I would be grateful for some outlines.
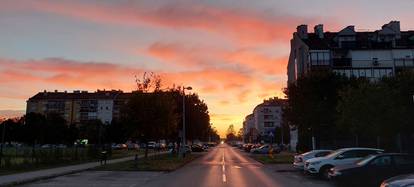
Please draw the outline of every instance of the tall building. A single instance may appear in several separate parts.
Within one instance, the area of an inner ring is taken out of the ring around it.
[[[121,108],[131,96],[133,93],[125,93],[121,91],[113,90],[109,91],[101,90],[92,93],[85,91],[75,91],[71,93],[66,92],[59,92],[56,90],[53,92],[49,92],[45,91],[41,92],[28,99],[26,113],[32,113],[30,112],[39,113],[45,115],[52,113],[61,115],[65,119],[68,124],[81,123],[83,122],[97,119],[102,121],[102,123],[107,124],[111,123],[112,120],[120,117],[120,112]]]
[[[349,77],[364,77],[373,81],[377,80],[385,76],[393,76],[400,71],[414,68],[414,31],[401,31],[399,21],[392,21],[384,25],[379,30],[373,31],[356,31],[354,26],[348,26],[337,32],[325,32],[322,24],[314,26],[314,32],[309,34],[307,25],[301,25],[297,27],[297,31],[293,33],[293,37],[291,40],[291,48],[287,70],[288,70],[288,83],[294,83],[297,79],[314,71],[331,71]],[[296,148],[298,133],[296,128],[292,128],[290,134],[291,140],[290,144],[293,151]]]
[[[252,114],[250,114],[246,116],[243,122],[243,134],[244,142],[253,142],[257,137],[257,129],[255,127],[254,119],[254,115]]]
[[[246,116],[243,126],[245,130],[245,135],[249,135],[251,139],[255,140],[256,138],[260,136],[262,140],[269,140],[275,136],[275,132],[276,128],[282,127],[283,120],[282,115],[283,111],[282,110],[286,103],[286,101],[282,99],[274,98],[270,98],[272,99],[265,100],[260,104],[255,107],[252,114]]]
[[[400,21],[391,21],[390,23],[383,25],[381,29],[372,32],[364,31],[356,31],[354,26],[348,26],[338,32],[324,32],[323,25],[315,25],[313,33],[308,33],[308,29],[307,25],[299,25],[291,40],[291,50],[288,65],[288,82],[292,83],[300,77],[312,71],[319,70],[329,70],[350,77],[365,77],[372,80],[376,80],[385,76],[392,76],[402,70],[414,67],[414,31],[400,31]]]

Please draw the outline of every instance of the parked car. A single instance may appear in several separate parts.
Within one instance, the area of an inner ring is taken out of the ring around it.
[[[392,177],[403,174],[406,174],[414,172],[414,156],[406,154],[398,153],[382,153],[384,154],[372,155],[367,157],[355,163],[341,166],[337,166],[331,169],[329,173],[329,177],[340,185],[351,186],[379,186],[383,180]]]
[[[299,154],[294,156],[294,160],[293,164],[294,168],[296,168],[302,170],[304,169],[305,161],[306,161],[312,158],[321,157],[325,156],[333,152],[331,151],[333,150],[314,150],[301,154]]]
[[[268,154],[272,149],[273,153],[277,153],[281,151],[280,150],[279,147],[274,145],[272,146],[269,144],[265,144],[267,145],[264,145],[258,148],[255,148],[251,149],[251,153],[258,154]]]
[[[414,173],[411,174],[403,175],[402,175],[390,178],[391,179],[388,179],[383,182],[382,183],[380,187],[413,187],[414,185]]]
[[[318,174],[322,177],[327,179],[329,176],[329,170],[336,166],[350,164],[367,156],[370,155],[383,153],[384,151],[380,149],[366,148],[342,148],[344,149],[339,149],[324,157],[312,158],[306,161],[304,167],[305,173]]]
[[[115,150],[127,149],[129,147],[125,144],[113,144],[112,143],[111,148]]]
[[[243,147],[244,151],[246,152],[250,152],[252,147],[253,147],[253,144],[245,144]]]
[[[138,150],[139,149],[139,145],[135,143],[128,143],[127,146],[128,150]]]
[[[40,147],[42,148],[52,148],[55,146],[51,144],[45,144]]]
[[[205,151],[202,147],[201,145],[197,144],[192,144],[191,147],[191,151],[194,152],[204,152]]]
[[[185,153],[191,153],[192,151],[190,146],[189,145],[185,145]]]
[[[148,149],[152,149],[156,148],[156,142],[152,141],[148,142],[148,146],[147,144],[148,148]]]

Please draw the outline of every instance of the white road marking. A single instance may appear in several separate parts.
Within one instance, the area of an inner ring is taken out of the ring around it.
[[[222,171],[223,175],[222,173],[222,180],[224,184],[227,180],[226,181],[225,168],[225,162],[224,155],[224,151],[223,149],[222,160]]]

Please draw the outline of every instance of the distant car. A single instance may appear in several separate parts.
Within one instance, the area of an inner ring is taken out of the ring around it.
[[[383,182],[382,183],[380,187],[413,187],[414,185],[414,173],[411,174],[403,175],[402,175],[390,178],[391,179],[388,179]]]
[[[304,168],[305,172],[311,174],[319,174],[322,178],[328,179],[330,169],[336,166],[342,165],[351,164],[356,161],[369,155],[379,154],[385,151],[380,149],[366,148],[342,148],[344,149],[339,149],[324,157],[312,158],[306,161]]]
[[[67,146],[63,144],[59,144],[55,147],[61,149],[67,148]]]
[[[266,154],[270,153],[271,149],[272,150],[274,154],[275,153],[281,152],[280,151],[279,147],[274,145],[272,146],[269,144],[265,144],[267,145],[264,145],[258,148],[255,148],[251,149],[251,153],[258,154]]]
[[[351,186],[379,186],[381,182],[388,178],[403,174],[414,173],[414,156],[406,154],[398,153],[383,153],[385,154],[372,155],[365,158],[353,164],[345,165],[341,166],[337,166],[331,169],[329,173],[330,178],[336,182],[340,185]]]
[[[148,149],[152,149],[156,148],[156,142],[152,141],[148,142],[148,146],[147,144],[148,148]]]
[[[139,145],[135,143],[128,143],[127,146],[128,150],[138,150],[139,149]]]
[[[331,153],[333,151],[331,150],[313,150],[302,154],[296,155],[294,156],[294,160],[293,164],[294,168],[296,168],[302,170],[304,169],[305,161],[306,161],[312,158],[321,157],[325,156]]]
[[[115,150],[127,149],[128,148],[126,144],[112,144],[111,148]]]
[[[45,144],[40,147],[42,148],[53,148],[54,146],[50,144]]]
[[[204,152],[205,151],[202,147],[202,146],[197,144],[193,144],[192,146],[191,144],[191,151],[194,152]]]
[[[188,145],[186,145],[185,148],[185,153],[191,153],[192,151],[190,146]]]

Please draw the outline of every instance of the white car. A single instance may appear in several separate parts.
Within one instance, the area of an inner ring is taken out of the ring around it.
[[[310,159],[312,158],[321,157],[325,156],[331,153],[333,151],[331,150],[313,150],[302,154],[296,155],[294,156],[294,160],[293,164],[294,168],[296,168],[302,170],[304,169],[305,162]]]
[[[314,174],[318,174],[325,178],[329,178],[329,170],[334,167],[340,165],[350,164],[360,159],[369,155],[378,154],[385,151],[380,149],[366,148],[342,148],[344,149],[339,149],[324,157],[313,158],[306,161],[305,164],[304,169],[306,173]]]

